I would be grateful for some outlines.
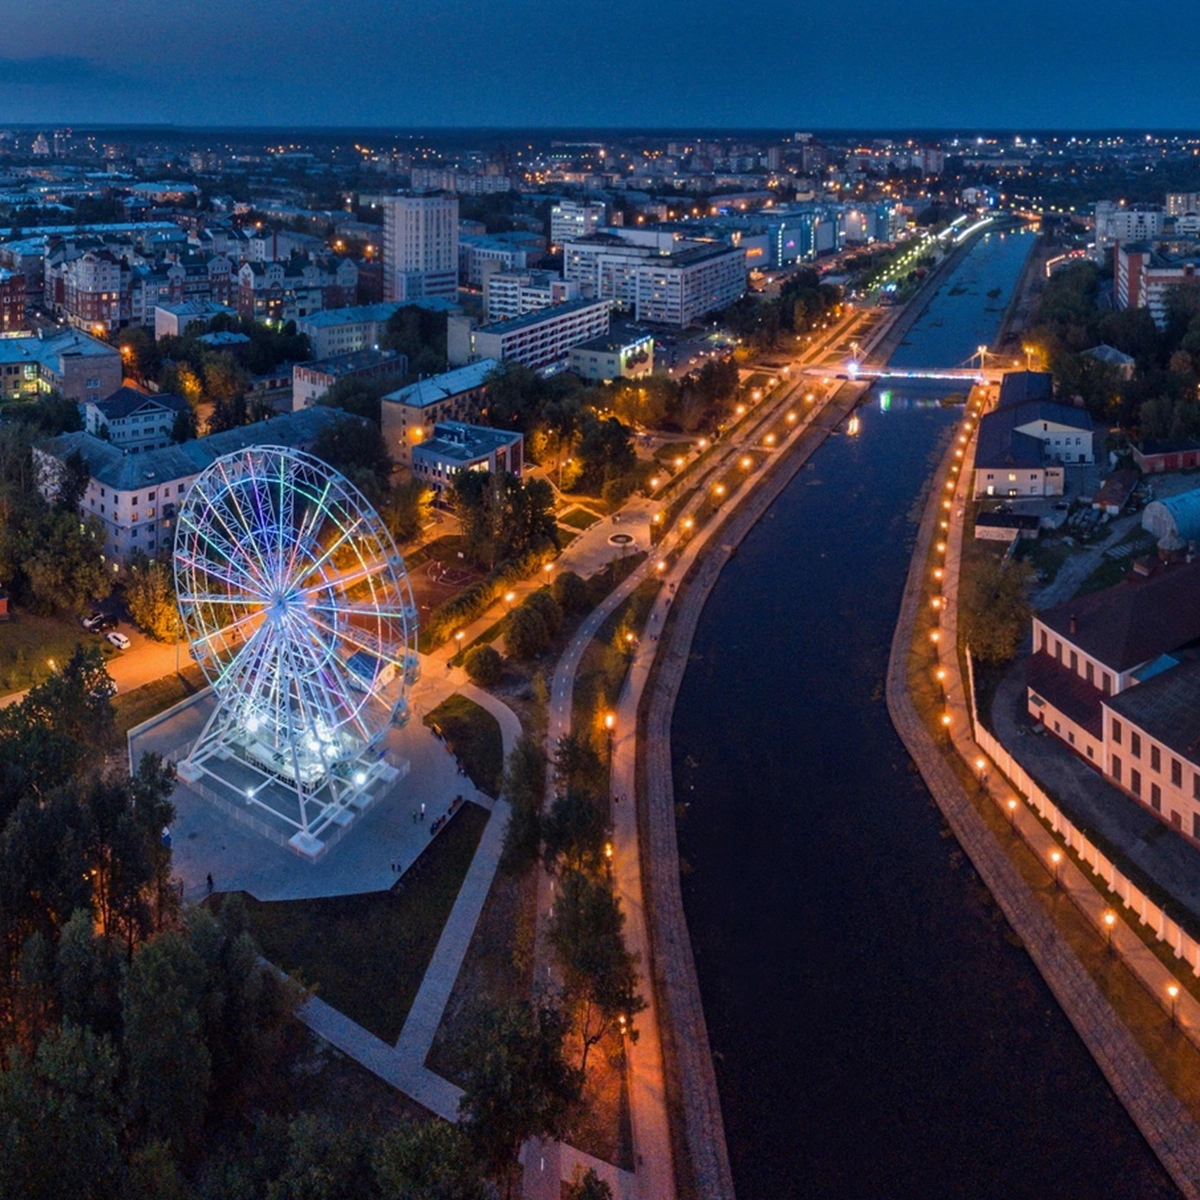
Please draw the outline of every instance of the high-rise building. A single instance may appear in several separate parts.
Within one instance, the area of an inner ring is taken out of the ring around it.
[[[595,233],[603,226],[605,218],[605,205],[601,203],[587,203],[565,200],[552,206],[550,222],[550,238],[553,246],[560,247],[566,243],[590,236]]]
[[[430,297],[456,298],[458,282],[458,198],[441,192],[391,196],[384,199],[384,301],[404,302]]]

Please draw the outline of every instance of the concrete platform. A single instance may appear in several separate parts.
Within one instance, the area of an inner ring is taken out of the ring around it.
[[[479,793],[467,777],[459,774],[455,758],[415,714],[404,729],[390,728],[385,740],[386,761],[401,771],[376,785],[371,805],[357,817],[343,838],[313,861],[227,814],[191,784],[181,780],[171,798],[178,814],[171,830],[174,872],[184,883],[185,899],[193,900],[205,895],[210,872],[217,891],[244,890],[261,900],[292,899],[375,891],[389,888],[429,842],[432,822],[446,812],[457,794],[490,808],[493,801]],[[129,740],[132,760],[151,750],[178,762],[199,734],[216,700],[207,693],[135,731]]]

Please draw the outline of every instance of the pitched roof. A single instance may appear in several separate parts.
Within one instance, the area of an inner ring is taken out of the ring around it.
[[[1190,563],[1163,565],[1149,577],[1133,576],[1111,588],[1077,598],[1037,614],[1039,621],[1092,658],[1120,673],[1164,654],[1172,652],[1200,639],[1200,560]]]
[[[111,395],[94,404],[108,421],[122,419],[142,409],[165,408],[175,412],[185,411],[189,406],[187,401],[183,397],[170,393],[161,393],[155,394],[143,392],[133,387],[123,386]]]
[[[1041,439],[1022,431],[1022,427],[1039,421],[1058,424],[1085,431],[1093,430],[1093,420],[1086,410],[1043,399],[1031,399],[996,408],[980,418],[976,456],[976,467],[1003,467],[1036,468],[1057,460],[1047,450]]]
[[[1024,403],[1030,400],[1050,399],[1053,394],[1053,376],[1048,372],[1019,371],[1007,373],[1003,376],[998,401],[998,408]]]
[[[111,443],[86,432],[74,432],[37,443],[36,448],[61,460],[73,451],[78,451],[88,464],[91,475],[100,483],[119,491],[129,491],[192,477],[223,455],[257,445],[276,445],[303,447],[309,444],[322,429],[344,419],[359,420],[340,410],[321,406],[315,406],[180,444],[142,453],[127,453]]]
[[[465,366],[424,379],[384,396],[383,401],[423,407],[481,387],[490,373],[500,366],[496,358],[485,358]]]
[[[1040,651],[1030,656],[1026,663],[1026,684],[1034,692],[1046,700],[1062,714],[1098,739],[1102,734],[1101,693],[1092,685],[1048,654]]]

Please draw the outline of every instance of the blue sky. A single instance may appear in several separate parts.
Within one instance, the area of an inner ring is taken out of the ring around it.
[[[173,0],[0,0],[0,123],[168,122],[182,124],[271,124],[429,127],[441,125],[876,127],[1150,128],[1198,125],[1186,38],[1160,38],[1153,48],[1129,32],[1130,7],[1100,0],[1013,0],[999,7],[938,0],[758,0],[751,4],[693,0]]]

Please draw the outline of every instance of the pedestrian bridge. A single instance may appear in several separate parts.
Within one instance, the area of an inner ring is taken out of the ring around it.
[[[901,380],[905,379],[956,382],[975,384],[998,384],[1006,372],[996,368],[955,367],[951,368],[905,368],[864,365],[851,360],[844,363],[828,364],[806,368],[806,374],[823,377],[853,380]]]

